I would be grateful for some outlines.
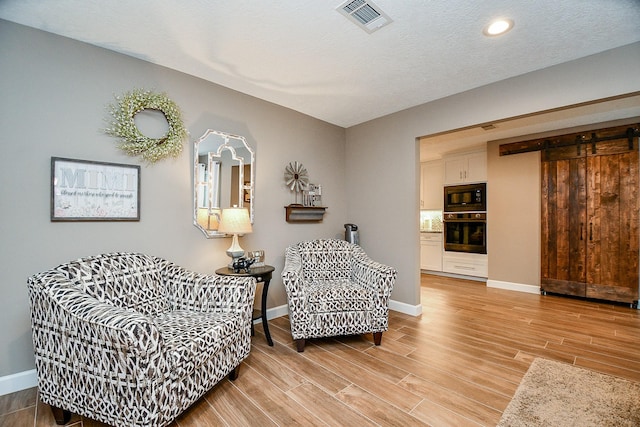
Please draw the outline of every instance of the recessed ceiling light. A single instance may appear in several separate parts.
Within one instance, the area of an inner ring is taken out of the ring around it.
[[[483,30],[483,34],[487,36],[496,36],[501,35],[507,32],[513,28],[514,24],[513,20],[509,19],[497,19],[488,24]]]

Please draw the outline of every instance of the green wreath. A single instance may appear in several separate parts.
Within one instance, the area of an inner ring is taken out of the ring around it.
[[[131,156],[141,155],[144,160],[153,163],[168,156],[177,157],[182,151],[182,142],[188,135],[183,123],[181,113],[177,105],[163,93],[155,93],[141,89],[137,89],[120,96],[116,96],[117,103],[109,105],[112,120],[105,133],[122,139],[118,147]],[[168,123],[168,132],[162,138],[151,138],[143,135],[137,127],[134,120],[135,115],[146,109],[158,110],[164,115]]]

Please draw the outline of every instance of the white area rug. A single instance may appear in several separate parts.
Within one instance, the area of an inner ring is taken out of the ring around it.
[[[560,427],[569,426],[592,427],[636,427],[640,426],[640,384],[563,363],[537,358],[533,362],[521,382],[512,400],[503,414],[497,427],[535,427],[539,426]]]

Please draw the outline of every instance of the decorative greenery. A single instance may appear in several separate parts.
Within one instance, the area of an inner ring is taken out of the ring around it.
[[[152,163],[169,156],[176,157],[182,152],[182,142],[187,136],[187,131],[183,124],[181,112],[176,104],[163,93],[155,93],[140,89],[136,89],[121,96],[115,96],[117,103],[109,105],[110,114],[112,118],[109,127],[104,131],[108,134],[122,139],[118,146],[130,156],[141,155],[144,160]],[[143,135],[137,127],[134,120],[135,115],[146,109],[158,110],[165,116],[169,127],[168,132],[162,138],[151,138]]]

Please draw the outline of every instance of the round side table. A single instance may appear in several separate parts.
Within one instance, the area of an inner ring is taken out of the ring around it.
[[[237,273],[231,268],[227,267],[223,267],[216,270],[215,273],[219,275],[232,276],[254,277],[257,282],[263,282],[263,286],[261,300],[261,306],[260,310],[253,309],[252,321],[251,326],[253,336],[254,330],[253,320],[261,319],[266,339],[270,347],[274,345],[269,331],[267,319],[267,309],[266,304],[269,285],[275,267],[268,265],[263,266],[253,267],[247,272],[242,271]]]

